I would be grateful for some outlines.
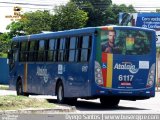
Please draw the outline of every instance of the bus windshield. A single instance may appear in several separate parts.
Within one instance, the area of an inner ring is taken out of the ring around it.
[[[109,31],[105,30],[101,30],[100,34],[101,44],[102,52],[117,54],[132,55],[145,55],[150,53],[151,49],[151,41],[152,37],[150,32],[146,31],[132,30],[126,30],[122,29],[120,30],[113,30]]]

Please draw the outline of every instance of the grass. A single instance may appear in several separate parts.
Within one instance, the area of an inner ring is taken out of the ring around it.
[[[48,103],[48,101],[44,99],[28,98],[30,97],[20,96],[16,96],[11,95],[7,96],[0,96],[0,110],[17,110],[22,109],[37,108],[53,108],[56,106],[52,103]]]
[[[7,85],[0,85],[0,90],[8,90],[9,88],[9,86]]]

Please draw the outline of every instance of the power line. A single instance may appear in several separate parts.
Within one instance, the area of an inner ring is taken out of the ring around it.
[[[28,5],[41,6],[50,6],[52,5],[44,4],[38,4],[26,3],[19,3],[15,2],[17,3],[9,2],[0,2],[0,3],[9,4],[15,4],[24,5]]]
[[[27,3],[13,2],[0,2],[0,3],[9,4],[14,4],[25,5],[38,6],[47,6],[45,7],[50,6],[52,7],[54,4],[41,4]],[[159,7],[145,6],[132,6],[135,8],[160,8],[160,5]],[[94,3],[95,7],[97,5],[98,6],[102,5],[103,7],[107,4],[98,3]],[[86,5],[82,5],[80,6],[87,7]],[[120,6],[118,7],[122,7],[124,6]],[[63,3],[64,5],[64,2]],[[78,4],[78,3],[77,2],[77,4]],[[127,7],[127,6],[126,5],[126,7]],[[88,6],[88,8],[89,8],[89,7]]]
[[[7,4],[12,4],[25,5],[38,6],[47,6],[45,7],[49,6],[53,6],[53,4],[38,4],[30,3],[26,3],[14,2],[0,2],[0,3]],[[63,3],[64,5],[64,2]]]
[[[41,7],[34,8],[36,7],[30,7],[24,6],[26,7],[22,7],[22,8],[35,9],[42,9],[53,10],[54,8],[53,9],[44,7],[40,8]],[[7,7],[13,8],[15,6],[0,6],[0,8],[2,7],[6,7],[9,8]]]

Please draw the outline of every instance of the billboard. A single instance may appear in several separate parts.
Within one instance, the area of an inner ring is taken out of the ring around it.
[[[157,46],[160,46],[160,13],[120,13],[119,16],[119,24],[123,26],[134,26],[148,28],[156,30],[157,41],[156,42]]]

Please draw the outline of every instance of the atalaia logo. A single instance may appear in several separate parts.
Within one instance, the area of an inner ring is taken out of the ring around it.
[[[46,67],[39,67],[38,65],[37,69],[37,73],[35,73],[39,76],[43,77],[45,83],[48,81],[49,75],[47,71]]]
[[[135,68],[137,67],[131,63],[123,63],[121,64],[117,63],[114,65],[114,69],[125,70],[129,70],[130,73],[134,74],[138,72],[139,68]]]
[[[114,67],[114,69],[125,69],[123,70],[135,69],[136,68],[135,65],[129,64],[125,64],[127,63],[122,64],[116,63]]]

